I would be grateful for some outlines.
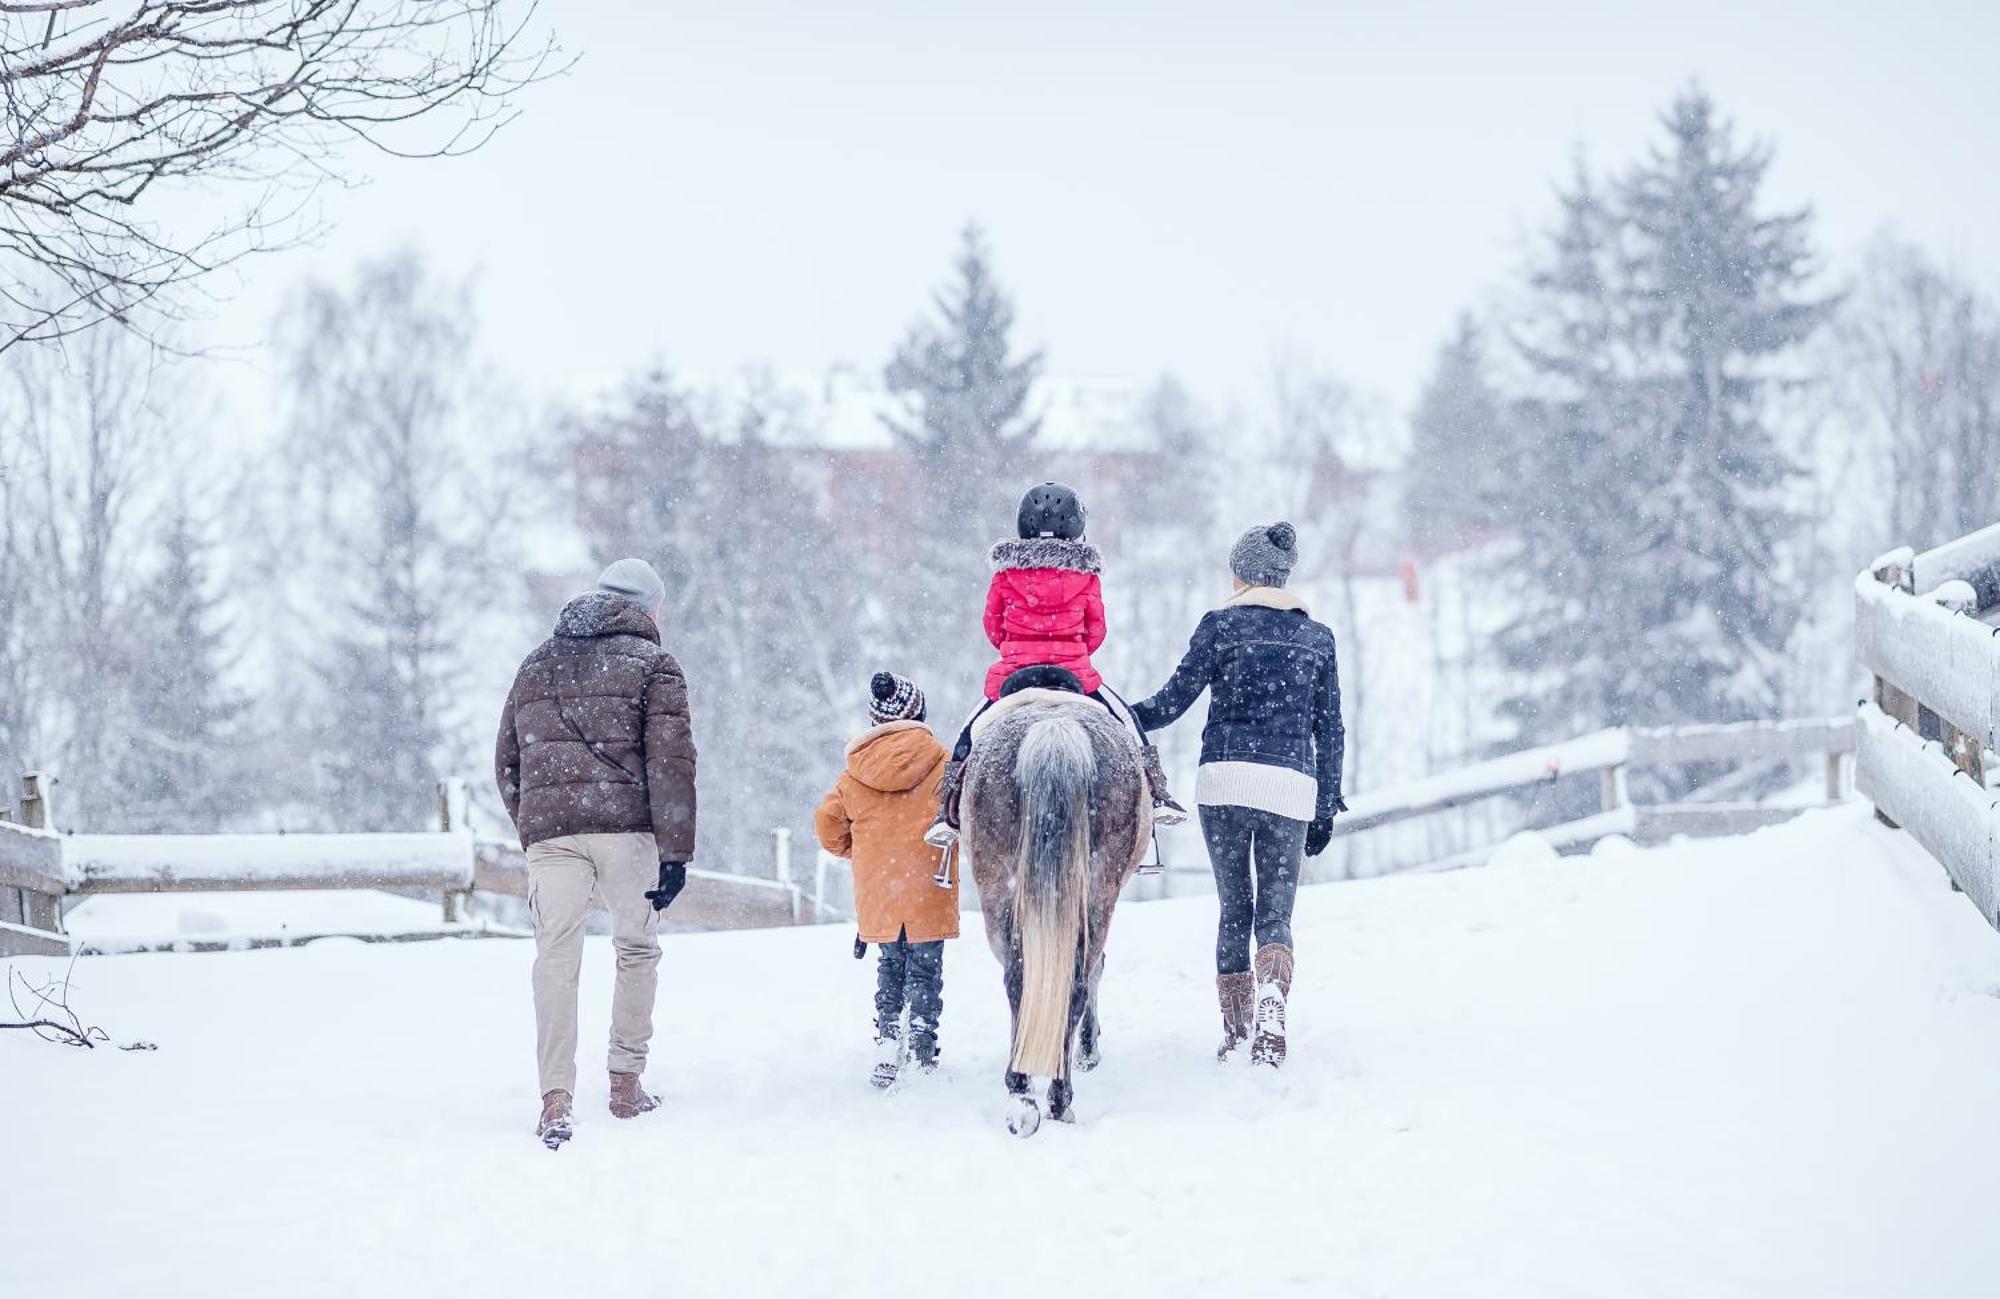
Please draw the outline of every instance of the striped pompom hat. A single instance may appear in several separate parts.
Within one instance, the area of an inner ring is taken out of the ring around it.
[[[869,711],[870,719],[877,724],[901,720],[923,721],[926,717],[926,702],[922,691],[909,679],[887,671],[878,671],[871,677]]]

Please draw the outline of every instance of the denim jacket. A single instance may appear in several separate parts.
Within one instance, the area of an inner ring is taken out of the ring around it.
[[[1334,636],[1328,628],[1310,618],[1301,600],[1280,588],[1252,587],[1203,617],[1179,666],[1162,689],[1132,707],[1139,723],[1150,732],[1181,717],[1206,688],[1212,693],[1200,756],[1201,763],[1236,761],[1280,766],[1317,777],[1316,817],[1328,818],[1340,807],[1344,742]]]

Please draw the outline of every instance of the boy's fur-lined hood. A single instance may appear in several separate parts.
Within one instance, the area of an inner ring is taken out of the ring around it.
[[[1040,537],[1023,539],[1004,539],[994,544],[988,556],[994,571],[1033,569],[1058,569],[1090,574],[1101,573],[1101,552],[1088,541]]]
[[[925,724],[907,719],[877,725],[864,732],[848,745],[845,754],[848,774],[865,786],[884,793],[899,793],[916,788],[938,772],[948,755]]]

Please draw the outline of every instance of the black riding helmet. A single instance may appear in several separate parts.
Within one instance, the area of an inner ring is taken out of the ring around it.
[[[1017,531],[1020,538],[1054,537],[1072,540],[1082,539],[1084,532],[1085,511],[1075,492],[1067,486],[1053,482],[1045,482],[1030,489],[1022,499],[1017,516]]]

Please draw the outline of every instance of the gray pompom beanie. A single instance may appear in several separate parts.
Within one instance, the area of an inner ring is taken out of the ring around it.
[[[1284,587],[1297,558],[1295,528],[1288,522],[1282,522],[1254,527],[1243,534],[1230,550],[1229,568],[1237,578],[1252,586]]]
[[[597,583],[598,590],[626,597],[638,604],[649,614],[656,614],[662,608],[665,598],[665,584],[654,568],[644,560],[636,558],[624,558],[614,562],[603,571]]]

